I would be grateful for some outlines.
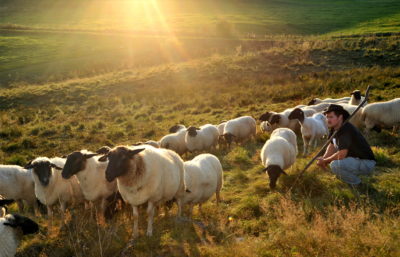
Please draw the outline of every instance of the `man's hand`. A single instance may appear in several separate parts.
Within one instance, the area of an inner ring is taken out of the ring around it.
[[[322,157],[318,157],[317,160],[318,160],[317,163],[318,166],[324,169],[327,169],[327,166],[329,162]]]

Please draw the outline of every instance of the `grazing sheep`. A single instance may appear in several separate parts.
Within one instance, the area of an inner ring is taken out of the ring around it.
[[[315,98],[311,100],[308,104],[309,105],[315,105],[321,103],[340,103],[338,102],[347,103],[350,99],[350,97],[343,97],[341,98],[335,99],[331,98],[327,98],[322,100],[318,98]]]
[[[298,108],[296,108],[290,113],[289,118],[291,120],[298,119],[301,125],[301,130],[303,141],[304,146],[303,153],[305,155],[307,154],[308,146],[314,143],[314,148],[317,144],[317,140],[323,137],[328,135],[329,131],[327,125],[326,117],[323,114],[319,113],[314,114],[312,117],[305,117],[304,111]]]
[[[62,158],[56,157],[50,159],[46,157],[38,157],[26,165],[26,169],[32,169],[33,178],[35,185],[35,194],[41,203],[47,206],[47,213],[51,218],[53,215],[52,206],[60,202],[62,214],[65,212],[67,204],[74,202],[78,203],[83,202],[84,198],[77,179],[75,176],[69,180],[62,179],[61,171],[65,164],[66,160]]]
[[[366,128],[367,132],[372,129],[378,132],[380,132],[382,128],[389,128],[393,127],[393,132],[397,131],[400,124],[400,98],[396,98],[390,101],[371,103],[367,105],[363,108],[361,116],[361,120],[364,121]]]
[[[218,158],[211,154],[200,154],[190,161],[186,161],[184,164],[185,173],[184,176],[186,189],[187,189],[184,195],[183,202],[185,204],[189,204],[190,208],[189,214],[191,216],[193,208],[195,204],[199,204],[199,209],[201,209],[201,205],[209,199],[214,193],[216,194],[217,206],[220,200],[220,191],[223,185],[223,172],[221,164]]]
[[[229,147],[234,140],[237,143],[244,142],[251,139],[253,137],[255,137],[256,133],[256,121],[253,117],[249,116],[243,116],[228,121],[225,126],[224,129],[223,135]]]
[[[173,134],[169,134],[161,138],[160,142],[159,144],[161,148],[169,149],[174,151],[180,155],[182,155],[186,153],[188,149],[187,148],[185,140],[186,131],[186,127],[182,125],[175,125],[174,127],[170,128],[170,131],[177,131],[175,132],[170,132]]]
[[[139,232],[138,229],[138,221],[139,215],[137,206],[147,203],[147,212],[148,216],[147,235],[151,237],[153,229],[154,208],[158,205],[174,199],[178,205],[178,215],[181,216],[182,206],[182,201],[185,189],[184,182],[184,169],[183,162],[179,155],[170,150],[164,149],[159,149],[149,146],[144,145],[135,147],[119,146],[114,148],[107,154],[98,159],[101,161],[109,161],[106,171],[106,178],[110,183],[116,179],[119,191],[125,201],[131,204],[133,211],[134,226],[133,229],[133,237],[137,237]]]
[[[19,245],[23,235],[26,235],[36,233],[39,229],[38,224],[32,220],[26,217],[16,214],[8,214],[5,216],[0,218],[0,257],[12,257],[16,255],[17,249]]]
[[[100,217],[101,221],[104,221],[105,213],[108,202],[107,199],[111,196],[117,193],[117,186],[116,182],[108,182],[105,177],[105,172],[108,163],[98,161],[99,158],[97,153],[93,153],[86,150],[80,150],[72,153],[68,155],[65,165],[62,171],[62,177],[65,179],[70,179],[74,174],[79,182],[83,194],[86,200],[93,202],[100,202]]]
[[[262,131],[269,132],[271,132],[277,128],[289,128],[296,133],[300,130],[300,125],[297,121],[293,120],[289,120],[288,116],[289,116],[293,109],[294,108],[289,108],[280,113],[270,112],[268,112],[264,114],[260,117],[260,119],[264,118],[269,117],[267,121],[263,121],[260,125]],[[304,113],[307,117],[311,116],[316,112],[312,109],[309,109],[303,108]],[[268,113],[272,113],[272,115],[268,115]]]
[[[297,147],[296,134],[291,130],[287,128],[278,128],[272,132],[270,139],[266,141],[262,149],[260,154],[262,162],[265,168],[263,171],[266,171],[270,179],[270,189],[275,189],[277,180],[281,174],[287,174],[283,171],[293,165],[296,159],[297,151]]]
[[[211,149],[215,149],[218,142],[219,134],[218,130],[216,126],[210,124],[206,124],[199,128],[193,127],[189,127],[186,132],[185,139],[187,149],[191,152],[198,151],[206,151]],[[226,125],[225,128],[226,130]]]
[[[358,106],[363,100],[364,102],[365,97],[363,96],[361,96],[361,94],[360,90],[355,90],[351,93],[351,97],[348,103],[350,105],[354,105]],[[363,107],[367,104],[367,103],[368,102],[364,103]]]
[[[18,206],[21,213],[23,211],[24,203],[25,202],[36,210],[37,208],[37,200],[35,195],[34,186],[34,182],[32,178],[32,172],[20,166],[14,165],[0,165],[0,193],[4,198],[8,199],[12,199],[17,201]]]

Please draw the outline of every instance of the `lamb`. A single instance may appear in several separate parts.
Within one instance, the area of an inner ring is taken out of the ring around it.
[[[361,120],[364,121],[366,128],[367,132],[372,129],[378,132],[380,132],[382,128],[387,127],[393,127],[393,132],[396,132],[398,130],[400,123],[400,98],[396,98],[389,101],[372,103],[367,105],[363,108],[361,116]]]
[[[187,148],[185,140],[186,131],[186,127],[182,125],[176,125],[169,130],[172,131],[176,131],[174,132],[170,132],[173,134],[169,134],[161,138],[160,142],[159,144],[161,148],[164,148],[169,149],[174,151],[180,155],[182,155],[186,153],[188,149]]]
[[[8,199],[12,199],[17,201],[18,206],[21,213],[24,207],[24,201],[30,206],[37,210],[37,200],[35,195],[34,186],[34,182],[32,178],[32,174],[30,170],[24,169],[23,167],[16,165],[0,165],[0,193],[4,198]]]
[[[319,113],[314,114],[312,117],[305,117],[303,109],[296,108],[290,113],[289,118],[291,120],[295,119],[299,120],[301,126],[301,130],[303,141],[304,146],[303,153],[304,157],[307,154],[308,146],[313,143],[315,148],[317,144],[317,140],[323,137],[328,135],[329,131],[327,126],[327,122],[326,118],[323,114]]]
[[[199,128],[193,127],[189,127],[186,131],[185,140],[187,149],[191,152],[198,151],[206,151],[211,149],[215,149],[218,142],[219,134],[218,130],[216,126],[210,124],[206,124]],[[225,128],[226,130],[226,125]]]
[[[361,94],[360,90],[355,90],[351,93],[351,97],[348,103],[350,105],[354,105],[358,106],[363,100],[364,102],[365,97],[363,96],[361,96]],[[367,104],[367,103],[368,102],[364,103],[363,107]]]
[[[218,158],[211,154],[200,154],[190,161],[186,161],[184,164],[185,171],[184,176],[186,189],[183,200],[183,204],[189,204],[190,208],[189,215],[191,216],[193,210],[194,204],[199,204],[199,208],[201,211],[201,205],[209,199],[215,192],[216,196],[217,206],[220,201],[220,191],[223,185],[223,173],[222,166]]]
[[[42,157],[38,157],[27,164],[25,168],[32,169],[32,173],[35,186],[35,194],[41,203],[47,206],[47,212],[50,218],[53,216],[52,206],[60,202],[62,214],[64,214],[68,203],[76,202],[77,203],[83,202],[84,198],[77,179],[75,176],[69,180],[62,179],[61,171],[65,164],[66,160],[58,157],[52,158]]]
[[[253,117],[249,116],[243,116],[228,121],[225,126],[224,129],[223,135],[225,139],[229,146],[229,148],[231,144],[234,140],[236,143],[243,142],[249,140],[256,135],[256,121]]]
[[[19,245],[23,235],[33,234],[38,232],[39,228],[38,224],[32,220],[26,217],[22,216],[18,214],[8,214],[5,216],[0,218],[0,257],[12,257],[16,255],[17,249]]]
[[[62,171],[62,177],[65,179],[69,179],[75,174],[79,182],[80,187],[86,200],[93,202],[100,202],[100,220],[104,222],[105,213],[108,202],[107,199],[111,196],[117,193],[117,186],[116,181],[109,183],[105,177],[105,172],[108,163],[98,161],[99,158],[97,153],[93,153],[86,150],[79,151],[76,151],[68,155],[65,165]]]
[[[133,236],[135,239],[138,235],[138,221],[139,215],[137,206],[147,203],[148,224],[147,227],[147,236],[151,236],[153,229],[154,208],[158,205],[174,199],[176,200],[178,207],[178,216],[182,215],[181,214],[183,202],[182,202],[185,190],[184,181],[184,169],[183,162],[179,155],[172,151],[167,149],[159,149],[149,146],[144,145],[135,147],[119,146],[114,148],[107,154],[98,159],[104,161],[109,160],[106,172],[106,178],[110,183],[116,179],[119,191],[125,201],[131,204],[133,211],[134,226],[133,227]]]
[[[341,98],[335,99],[331,98],[327,98],[322,100],[318,98],[316,98],[312,99],[308,104],[309,105],[313,105],[321,103],[347,103],[350,99],[350,97],[343,97]]]
[[[269,177],[270,181],[270,189],[275,189],[277,180],[281,174],[285,174],[284,170],[288,168],[294,164],[298,152],[297,147],[296,134],[291,130],[287,128],[278,128],[272,132],[270,139],[266,141],[262,149],[260,154],[262,163],[265,167],[264,172],[266,171]]]

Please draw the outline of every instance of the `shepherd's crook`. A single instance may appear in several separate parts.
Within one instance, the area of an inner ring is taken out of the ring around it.
[[[369,92],[371,87],[370,84],[367,88],[365,96],[365,99],[361,102],[353,113],[344,121],[339,129],[334,131],[334,132],[320,150],[309,162],[305,167],[299,174],[297,178],[290,189],[291,190],[298,180],[305,172],[311,165],[321,154],[331,141],[333,138],[344,124],[348,123],[350,120],[368,100],[369,96]]]

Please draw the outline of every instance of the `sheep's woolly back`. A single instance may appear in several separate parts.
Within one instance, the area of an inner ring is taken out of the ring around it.
[[[30,205],[34,205],[36,198],[34,192],[34,185],[31,170],[27,170],[20,166],[16,165],[0,165],[0,193],[4,198],[18,200],[23,200],[27,201]]]
[[[222,187],[223,183],[223,173],[221,164],[217,157],[211,154],[202,154],[197,156],[192,160],[184,163],[185,169],[185,183],[187,188],[190,192],[185,192],[184,202],[185,204],[189,203],[193,204],[202,203],[206,201],[215,193],[220,191]]]
[[[297,153],[296,149],[293,145],[293,142],[291,144],[286,138],[282,137],[285,133],[281,132],[270,136],[272,137],[266,141],[261,151],[261,159],[264,166],[267,167],[271,165],[277,165],[284,170],[290,167],[295,161]],[[281,128],[284,130],[290,130],[285,128]],[[293,141],[292,138],[290,141]]]
[[[18,246],[20,241],[19,239],[19,235],[17,235],[17,231],[13,228],[9,226],[5,226],[4,224],[7,220],[3,217],[4,218],[0,218],[0,256],[3,257],[11,257],[15,256],[16,252]]]
[[[200,130],[196,130],[197,134],[195,137],[190,136],[188,132],[186,132],[185,137],[186,146],[189,151],[197,151],[208,150],[214,147],[218,144],[218,140],[219,134],[218,130],[216,126],[209,124],[207,124],[200,127]],[[225,130],[226,128],[227,124],[226,126],[225,124]]]
[[[77,173],[76,176],[79,182],[80,187],[84,196],[86,200],[93,201],[100,199],[106,198],[111,195],[117,191],[117,186],[116,181],[110,182],[107,181],[105,175],[105,171],[109,162],[101,162],[97,160],[102,156],[95,156],[90,158],[86,159],[85,169]],[[86,150],[81,150],[80,152],[85,155],[86,154],[92,154],[94,153]]]
[[[400,124],[400,97],[389,101],[373,103],[367,105],[363,108],[362,115],[361,119],[364,121],[367,128],[370,129],[377,125],[388,127],[394,126]]]
[[[150,201],[154,203],[160,203],[177,198],[182,197],[185,187],[184,188],[183,174],[184,172],[182,159],[173,151],[165,149],[159,149],[149,146],[141,145],[130,149],[146,148],[145,150],[134,156],[134,160],[131,163],[131,170],[125,174],[117,178],[118,188],[124,200],[128,202],[133,206],[137,206]]]
[[[161,138],[160,143],[160,147],[163,148],[172,150],[181,155],[185,153],[186,153],[187,149],[185,140],[186,130],[187,129],[180,129],[179,131],[175,133],[169,134]]]
[[[256,122],[254,118],[250,116],[243,116],[228,121],[225,126],[224,129],[224,134],[231,134],[235,136],[237,140],[241,140],[248,139],[256,134]]]

